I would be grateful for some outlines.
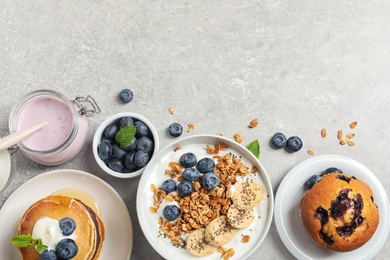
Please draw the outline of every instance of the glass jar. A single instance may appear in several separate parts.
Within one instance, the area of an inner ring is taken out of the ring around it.
[[[21,101],[12,108],[9,118],[9,130],[12,133],[25,129],[42,121],[47,121],[46,125],[21,141],[17,145],[23,154],[32,160],[45,165],[58,165],[69,161],[75,157],[81,150],[84,146],[88,132],[88,121],[86,117],[91,114],[101,112],[93,98],[89,96],[86,98],[79,97],[72,101],[60,93],[50,90],[44,89],[35,91],[23,97]],[[93,109],[89,110],[83,105],[83,101],[92,105]]]

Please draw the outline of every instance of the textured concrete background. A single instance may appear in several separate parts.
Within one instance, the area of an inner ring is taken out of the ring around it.
[[[25,158],[20,152],[16,152],[17,169],[11,184],[0,194],[0,208],[14,190],[25,181],[44,172],[59,168],[77,169],[93,173],[112,185],[124,199],[132,218],[135,238],[132,259],[160,259],[142,234],[135,211],[136,191],[139,179],[121,180],[106,176],[95,163],[91,149],[92,136],[101,121],[117,112],[130,111],[142,114],[157,126],[162,148],[173,140],[167,136],[166,129],[171,122],[178,122],[186,126],[190,122],[195,123],[195,132],[183,136],[204,133],[220,133],[232,139],[235,132],[241,132],[245,144],[258,138],[262,146],[260,160],[268,172],[275,192],[284,175],[298,163],[310,157],[305,151],[312,149],[317,154],[339,154],[353,158],[370,168],[381,181],[387,193],[390,194],[389,159],[388,153],[390,121],[388,117],[390,90],[390,0],[358,1],[264,1],[202,1],[46,0],[0,0],[0,134],[8,132],[8,115],[14,104],[25,94],[36,89],[49,88],[60,92],[72,99],[76,96],[93,95],[101,107],[103,112],[90,118],[90,129],[86,147],[75,160],[57,167],[41,166]],[[293,259],[281,242],[273,224],[269,234],[251,259]],[[268,144],[271,136],[279,130],[289,136],[298,134],[304,141],[303,150],[293,154],[271,149]],[[347,131],[349,122],[357,120],[355,147],[339,146],[335,133],[340,129]],[[135,96],[131,104],[120,104],[115,97],[124,86],[132,89]],[[388,259],[390,252],[389,238],[375,259]],[[246,126],[254,118],[258,118],[260,124],[254,130]],[[325,126],[331,137],[322,140],[319,133]],[[168,113],[169,106],[176,110],[175,116]]]

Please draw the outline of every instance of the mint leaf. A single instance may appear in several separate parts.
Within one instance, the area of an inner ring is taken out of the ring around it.
[[[123,149],[127,147],[131,144],[131,142],[133,139],[136,132],[136,127],[133,125],[129,125],[124,127],[119,130],[115,137],[115,140],[119,143],[120,147],[121,148]]]
[[[260,145],[258,141],[258,139],[257,139],[253,141],[248,145],[247,144],[247,149],[253,153],[258,159],[260,155]]]
[[[44,251],[49,247],[45,245],[44,246],[41,239],[39,237],[38,242],[37,249],[38,253],[40,253]]]
[[[14,236],[11,241],[14,246],[18,247],[22,247],[33,246],[37,245],[37,240],[33,238],[30,234],[26,235],[22,235]]]

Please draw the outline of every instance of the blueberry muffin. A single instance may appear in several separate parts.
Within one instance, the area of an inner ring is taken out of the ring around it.
[[[378,209],[374,201],[374,196],[369,186],[356,178],[339,172],[331,172],[320,177],[310,178],[315,180],[314,184],[308,189],[300,201],[300,215],[304,228],[314,241],[321,246],[328,249],[339,252],[345,252],[354,250],[360,247],[370,240],[376,230],[379,223],[379,214]]]

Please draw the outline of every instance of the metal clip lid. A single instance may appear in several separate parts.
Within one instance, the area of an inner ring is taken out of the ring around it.
[[[81,110],[77,111],[83,116],[91,116],[96,113],[97,114],[99,114],[101,111],[100,107],[98,105],[92,96],[88,95],[85,99],[85,97],[76,97],[72,102],[77,105],[77,107]],[[90,109],[86,108],[88,107],[83,104],[87,104],[86,103],[93,107]]]

